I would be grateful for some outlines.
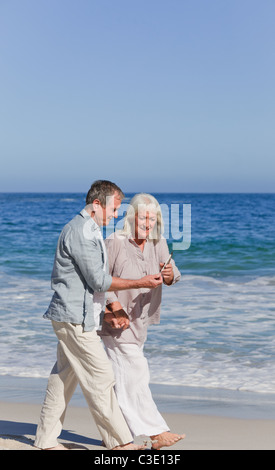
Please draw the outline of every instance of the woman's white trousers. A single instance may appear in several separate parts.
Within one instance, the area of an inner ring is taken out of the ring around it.
[[[158,410],[151,393],[149,386],[150,377],[148,363],[143,353],[143,348],[135,344],[121,344],[114,338],[110,336],[103,336],[102,339],[104,343],[108,357],[111,361],[113,368],[116,382],[115,389],[119,405],[127,422],[133,437],[142,435],[149,436],[154,436],[169,430],[169,428]]]

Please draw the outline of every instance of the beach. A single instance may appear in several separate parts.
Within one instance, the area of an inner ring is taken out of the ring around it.
[[[275,428],[275,420],[243,419],[203,415],[164,413],[165,418],[173,431],[186,433],[186,439],[169,449],[174,451],[195,450],[275,450],[274,432]],[[38,450],[32,447],[41,406],[36,404],[0,402],[0,450]],[[70,406],[67,411],[64,428],[59,440],[71,450],[91,450],[102,451],[106,449],[101,446],[101,439],[93,420],[85,407]],[[135,442],[142,443],[142,439],[138,438]]]
[[[156,403],[160,411],[166,420],[172,432],[187,434],[185,439],[167,450],[175,451],[200,450],[275,450],[274,432],[275,428],[275,395],[263,394],[257,394],[200,389],[189,387],[177,387],[152,384],[151,389]],[[38,450],[33,447],[33,443],[46,387],[47,379],[36,379],[2,376],[0,382],[0,450]],[[101,438],[79,387],[78,387],[68,407],[63,429],[59,441],[72,450],[82,450],[107,451],[101,444]],[[149,449],[149,439],[145,437],[137,437],[134,443],[141,444],[147,439]]]

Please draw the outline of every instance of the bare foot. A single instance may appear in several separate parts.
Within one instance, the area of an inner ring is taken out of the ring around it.
[[[165,432],[155,436],[151,436],[152,444],[152,449],[158,450],[163,447],[169,447],[175,444],[186,437],[185,435],[174,434],[170,432]]]
[[[141,446],[133,444],[134,443],[129,443],[124,445],[118,446],[112,449],[113,450],[142,450],[146,448],[145,446]]]
[[[65,445],[59,444],[56,446],[51,448],[43,449],[44,450],[51,450],[49,451],[54,450],[70,450],[68,449],[64,446]]]

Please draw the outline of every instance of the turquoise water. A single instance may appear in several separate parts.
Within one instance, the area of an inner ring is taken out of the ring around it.
[[[228,390],[269,394],[275,392],[275,289],[275,194],[155,194],[160,203],[168,207],[178,204],[181,212],[182,204],[191,204],[191,247],[183,251],[174,251],[174,258],[182,274],[182,279],[177,285],[163,288],[162,317],[161,326],[151,327],[145,349],[150,365],[152,383],[157,384]],[[56,339],[52,331],[50,323],[42,318],[51,297],[50,278],[56,244],[59,234],[63,227],[85,204],[85,194],[0,194],[0,375],[19,377],[47,377],[55,359]],[[170,249],[173,241],[171,234],[176,232],[175,220],[166,219],[166,232]],[[129,202],[131,195],[127,194],[125,203]]]

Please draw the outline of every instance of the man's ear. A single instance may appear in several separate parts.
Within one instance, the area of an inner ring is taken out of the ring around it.
[[[92,203],[92,209],[95,213],[101,206],[100,201],[97,199],[95,199]]]

